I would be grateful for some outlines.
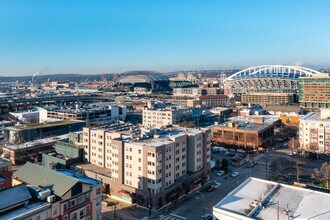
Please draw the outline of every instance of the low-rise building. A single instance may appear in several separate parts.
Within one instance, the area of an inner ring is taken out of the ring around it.
[[[192,87],[184,87],[182,88],[174,88],[173,91],[173,96],[180,97],[190,97],[195,98],[199,96],[210,95],[215,95],[222,94],[223,92],[223,90],[221,88],[217,87],[204,88]]]
[[[121,129],[114,131],[111,127],[109,130],[105,128],[84,128],[84,144],[86,160],[95,165],[93,167],[87,165],[86,174],[92,175],[96,175],[103,179],[104,186],[109,189],[111,195],[131,203],[137,203],[143,206],[150,205],[155,208],[159,208],[193,189],[208,181],[210,169],[210,129],[192,129],[176,127],[166,129],[159,129],[153,128],[143,131],[134,130],[133,128]],[[109,178],[104,169],[107,169],[110,174],[111,178]],[[99,171],[94,167],[97,166],[103,169]],[[85,165],[81,165],[80,168],[84,169]]]
[[[82,163],[84,160],[84,152],[82,148],[80,148],[69,142],[59,141],[57,141],[53,147],[55,149],[51,152],[47,153],[42,153],[42,166],[59,169],[59,168],[70,169],[70,165],[71,166],[77,163]]]
[[[227,95],[219,94],[217,95],[209,95],[199,96],[199,98],[201,105],[202,106],[210,108],[223,107],[228,101],[228,97]]]
[[[75,219],[92,220],[101,220],[101,208],[102,194],[101,183],[97,180],[84,176],[69,170],[54,170],[28,162],[19,169],[13,175],[13,183],[14,187],[10,188],[5,191],[0,191],[0,198],[8,198],[5,200],[0,199],[0,219],[44,219],[71,220]]]
[[[38,139],[46,138],[52,136],[67,134],[70,132],[73,132],[81,130],[87,124],[83,121],[73,120],[61,120],[63,121],[58,121],[42,123],[30,124],[20,124],[13,126],[4,128],[4,133],[6,143],[11,143],[18,144],[31,141]]]
[[[143,125],[152,127],[157,126],[164,126],[178,124],[184,121],[188,121],[192,120],[192,108],[184,107],[170,107],[168,108],[153,109],[145,108],[143,110],[142,117]]]
[[[277,104],[292,104],[296,102],[296,95],[293,93],[246,93],[241,95],[241,100],[243,103],[247,103],[263,105],[272,104],[272,105]]]
[[[11,187],[12,183],[12,166],[11,161],[2,157],[0,157],[0,190],[2,189]]]
[[[27,161],[34,161],[38,160],[41,155],[40,153],[48,153],[53,151],[53,145],[58,141],[64,141],[68,139],[68,134],[64,134],[66,135],[63,135],[52,137],[43,138],[41,139],[23,143],[19,144],[8,144],[4,146],[3,147],[3,156],[9,159],[13,165],[16,165],[24,163]]]
[[[330,109],[320,109],[320,112],[311,112],[304,116],[300,119],[299,130],[299,139],[301,151],[302,150],[306,152],[321,153],[330,153]]]
[[[212,211],[213,219],[230,220],[246,220],[261,219],[265,220],[284,219],[313,219],[317,220],[330,219],[329,205],[330,195],[327,193],[320,192],[309,189],[288,185],[270,181],[254,178],[249,178],[231,192],[214,206]]]
[[[77,120],[86,121],[87,123],[94,122],[105,122],[107,123],[119,120],[125,120],[127,113],[127,108],[124,106],[111,105],[108,103],[96,103],[94,104],[90,104],[82,106],[77,105],[75,109],[68,108],[58,107],[60,106],[51,107],[39,108],[40,116],[40,123],[53,121],[66,120]]]
[[[280,121],[278,117],[270,116],[260,116],[244,117],[241,116],[230,118],[228,122],[223,123],[213,127],[212,130],[212,141],[218,143],[226,145],[234,145],[238,147],[251,148],[266,147],[266,144],[272,140],[274,133],[274,128]]]

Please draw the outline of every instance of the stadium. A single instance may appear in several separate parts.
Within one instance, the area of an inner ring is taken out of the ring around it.
[[[247,103],[263,105],[290,105],[298,102],[298,83],[300,77],[309,77],[315,74],[322,74],[319,72],[308,68],[297,66],[273,65],[262,65],[248,68],[240,71],[226,78],[224,88],[224,93],[235,100],[243,103]]]
[[[226,78],[225,83],[225,93],[232,96],[235,95],[240,95],[246,93],[291,93],[296,94],[298,89],[298,81],[299,77],[303,77],[310,76],[314,74],[320,74],[320,72],[308,68],[297,66],[271,65],[265,65],[261,66],[257,66],[245,69],[238,72]]]

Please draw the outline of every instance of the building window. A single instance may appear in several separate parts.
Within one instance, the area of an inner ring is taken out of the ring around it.
[[[86,212],[90,212],[90,206],[89,204],[86,208]]]
[[[101,192],[101,188],[97,188],[96,191],[96,195],[99,195]]]

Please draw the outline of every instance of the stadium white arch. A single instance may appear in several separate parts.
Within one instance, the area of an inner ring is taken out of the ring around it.
[[[280,78],[284,79],[297,78],[307,76],[311,76],[314,74],[322,74],[321,72],[307,68],[298,66],[275,65],[274,65],[260,65],[262,66],[257,66],[248,68],[240,71],[226,78],[226,81],[243,79],[248,78],[253,78],[257,77],[264,78]]]

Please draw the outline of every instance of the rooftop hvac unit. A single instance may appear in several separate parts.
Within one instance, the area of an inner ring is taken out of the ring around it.
[[[48,203],[52,203],[55,202],[56,198],[55,195],[52,195],[47,197],[47,201]]]

